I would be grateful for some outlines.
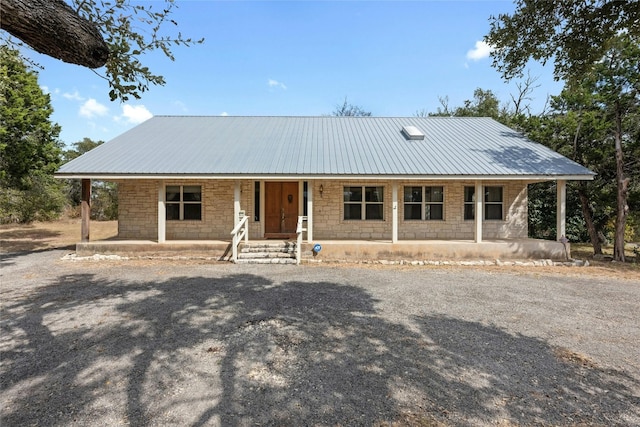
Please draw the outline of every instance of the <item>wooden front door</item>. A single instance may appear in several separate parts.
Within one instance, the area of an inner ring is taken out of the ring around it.
[[[298,182],[265,182],[265,238],[290,238],[295,236],[296,232],[298,212]]]

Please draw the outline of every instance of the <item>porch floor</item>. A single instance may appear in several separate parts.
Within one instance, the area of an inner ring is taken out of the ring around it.
[[[393,243],[389,240],[318,240],[311,243],[302,243],[302,260],[314,259],[327,261],[398,260],[452,260],[541,259],[564,260],[570,257],[570,244],[564,245],[560,242],[534,239],[492,239],[477,243],[471,240],[415,240]],[[111,239],[76,243],[76,252],[77,256],[91,256],[95,254],[112,254],[131,257],[170,257],[203,258],[225,261],[231,258],[231,242],[222,240],[173,240],[162,243],[150,240],[125,240]],[[249,243],[266,242],[282,242],[278,239],[262,240],[252,239]],[[315,255],[312,250],[315,244],[320,244],[323,248]]]

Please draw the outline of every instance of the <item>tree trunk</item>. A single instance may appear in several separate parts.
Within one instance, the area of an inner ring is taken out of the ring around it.
[[[627,202],[629,179],[624,177],[624,169],[622,145],[622,121],[620,111],[617,105],[616,111],[614,136],[615,142],[616,176],[617,184],[617,211],[615,227],[613,260],[625,262],[625,247],[624,234],[626,222],[626,218],[629,210]]]
[[[0,7],[1,12],[0,21],[0,28],[18,38],[38,52],[48,55],[66,62],[93,68],[101,67],[106,63],[109,53],[109,49],[98,28],[94,23],[78,15],[71,7],[61,0],[1,0]]]
[[[578,193],[581,203],[582,212],[593,249],[595,255],[602,255],[602,249],[601,242],[598,235],[593,219],[590,205],[588,196],[585,190],[586,182],[583,181],[579,183]]]

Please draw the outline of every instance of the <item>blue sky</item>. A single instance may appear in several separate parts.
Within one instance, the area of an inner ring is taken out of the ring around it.
[[[185,36],[205,39],[205,43],[188,48],[176,48],[174,63],[160,54],[144,57],[143,62],[166,79],[166,85],[152,87],[140,99],[124,104],[109,101],[107,83],[90,70],[29,52],[45,69],[39,71],[39,82],[51,95],[54,112],[52,119],[62,126],[61,140],[69,144],[87,137],[97,140],[109,140],[153,115],[327,115],[347,97],[349,102],[370,111],[376,116],[413,116],[418,110],[435,111],[439,105],[438,97],[448,96],[450,106],[458,106],[471,97],[475,88],[491,89],[504,103],[515,90],[514,82],[506,84],[492,67],[487,48],[479,43],[489,29],[488,16],[514,11],[512,0],[404,1],[179,1],[174,18]],[[532,63],[531,74],[539,77],[532,104],[534,114],[542,110],[546,97],[560,92],[561,84],[553,81],[551,67]]]

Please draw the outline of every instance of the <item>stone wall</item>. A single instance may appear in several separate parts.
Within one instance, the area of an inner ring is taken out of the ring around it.
[[[194,180],[124,180],[119,182],[119,237],[124,239],[157,240],[158,189],[160,185],[202,185],[202,221],[166,221],[166,240],[229,240],[233,225],[234,181]],[[392,236],[392,181],[319,180],[308,182],[313,191],[313,227],[314,239],[335,240],[345,239],[358,240],[390,240]],[[474,238],[474,220],[463,220],[464,204],[464,186],[474,186],[474,181],[398,181],[398,240],[456,239],[467,240]],[[483,239],[527,238],[527,183],[523,181],[491,181],[484,184],[503,187],[503,220],[493,220],[483,221]],[[414,186],[444,186],[444,220],[404,220],[404,208],[403,197],[405,185]],[[384,211],[382,220],[344,220],[344,205],[343,196],[344,186],[380,186],[384,188]],[[255,222],[254,181],[244,179],[241,183],[241,208],[249,218],[250,239],[259,239],[263,237],[261,223]],[[320,185],[324,190],[320,194]]]
[[[314,189],[314,206],[313,221],[314,239],[379,239],[390,240],[392,236],[392,183],[388,181],[317,181],[313,183]],[[464,220],[464,186],[474,186],[474,181],[398,181],[398,240],[453,239],[462,239],[466,240],[474,238],[474,220]],[[483,220],[483,239],[507,238],[526,238],[528,234],[527,217],[527,183],[523,181],[491,181],[484,184],[503,187],[503,220]],[[344,220],[343,188],[347,186],[358,186],[363,184],[367,186],[384,186],[384,220]],[[403,197],[405,186],[442,186],[444,190],[444,220],[405,220]],[[322,196],[319,191],[321,184],[323,188]]]

